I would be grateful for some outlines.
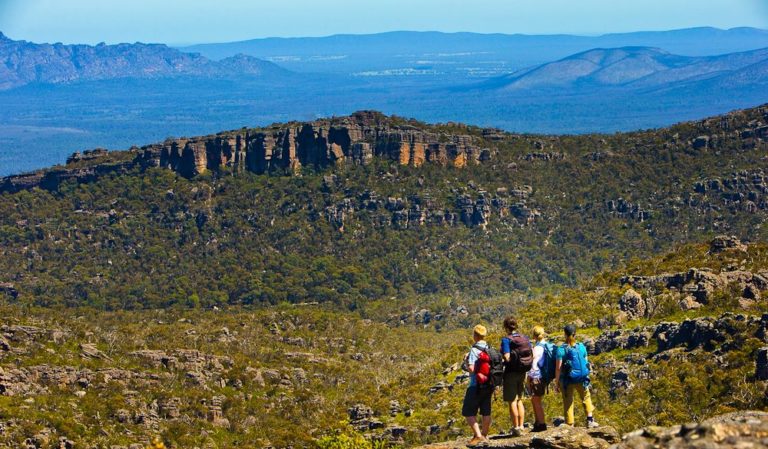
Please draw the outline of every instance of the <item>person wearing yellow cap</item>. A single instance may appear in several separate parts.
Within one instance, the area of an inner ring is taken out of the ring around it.
[[[493,390],[492,386],[478,382],[478,375],[486,375],[490,369],[483,364],[487,357],[488,344],[485,340],[487,333],[486,326],[478,325],[473,328],[473,337],[474,343],[464,361],[464,369],[470,373],[469,385],[466,391],[462,407],[462,414],[466,419],[473,432],[473,439],[469,442],[470,446],[488,443],[487,437],[491,423],[491,406]],[[482,418],[482,427],[477,421],[478,410]]]

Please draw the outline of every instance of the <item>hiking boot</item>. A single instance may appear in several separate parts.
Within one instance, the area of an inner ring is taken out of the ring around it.
[[[547,425],[544,423],[535,423],[532,429],[532,432],[542,432],[547,430]]]
[[[510,430],[509,434],[513,436],[514,437],[519,437],[522,435],[522,431],[521,428],[517,427],[515,427]]]
[[[593,420],[588,420],[587,423],[587,428],[596,428],[601,426],[595,421]]]

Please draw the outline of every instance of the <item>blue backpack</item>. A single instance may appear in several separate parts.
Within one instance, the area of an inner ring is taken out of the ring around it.
[[[589,365],[586,359],[586,349],[582,343],[577,343],[573,348],[566,344],[563,345],[565,353],[563,360],[563,364],[566,368],[566,378],[569,383],[581,383],[587,381],[590,373]]]
[[[549,342],[539,343],[537,345],[543,347],[543,355],[538,364],[542,380],[545,385],[549,384],[554,379],[556,371],[556,351],[557,349],[555,345]]]

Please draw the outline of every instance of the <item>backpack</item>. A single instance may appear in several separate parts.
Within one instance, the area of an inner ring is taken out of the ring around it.
[[[556,371],[556,346],[549,342],[544,343],[538,343],[537,346],[541,346],[543,349],[543,355],[539,362],[539,369],[541,374],[541,378],[544,384],[547,385],[554,379]]]
[[[533,362],[533,356],[532,347],[529,339],[523,335],[516,333],[506,337],[510,344],[510,359],[507,364],[506,369],[513,372],[527,372],[531,369]]]
[[[562,365],[566,367],[566,378],[569,383],[581,383],[587,381],[590,373],[589,365],[586,359],[586,349],[582,343],[577,343],[574,347],[564,344],[564,350],[565,352]]]
[[[480,355],[475,370],[477,381],[479,385],[487,385],[495,387],[503,386],[503,374],[504,370],[503,359],[500,353],[496,349],[489,346],[485,348],[477,345],[472,346],[480,351]]]

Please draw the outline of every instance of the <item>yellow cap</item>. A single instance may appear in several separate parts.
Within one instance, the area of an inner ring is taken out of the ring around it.
[[[473,330],[475,334],[476,334],[483,337],[487,336],[487,330],[485,326],[479,324],[475,326]]]

